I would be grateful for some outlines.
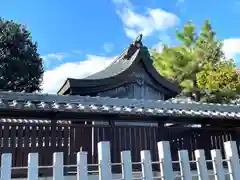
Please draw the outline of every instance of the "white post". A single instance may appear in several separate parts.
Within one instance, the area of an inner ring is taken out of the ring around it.
[[[215,180],[225,180],[224,170],[222,162],[222,158],[220,150],[211,150],[211,155],[213,163],[213,168],[214,172]]]
[[[88,178],[88,174],[87,159],[87,152],[78,152],[77,155],[77,180],[87,180]]]
[[[11,174],[12,158],[12,154],[10,153],[5,153],[7,154],[2,154],[1,157],[1,180],[11,180]]]
[[[53,180],[64,180],[64,174],[63,159],[63,153],[61,152],[57,152],[53,154]]]
[[[181,179],[188,180],[192,180],[192,176],[191,172],[189,159],[189,155],[187,150],[182,150],[178,151],[178,153],[180,164],[181,177],[182,176],[184,177]]]
[[[38,153],[29,153],[28,156],[28,171],[27,180],[34,180],[38,179],[38,164],[39,166],[38,161]]]
[[[110,147],[110,143],[108,142],[99,142],[98,145],[98,153],[99,169],[99,180],[110,180],[112,179],[111,164]]]
[[[174,180],[174,178],[172,166],[172,160],[171,156],[170,145],[168,141],[162,141],[157,143],[158,147],[159,161],[163,161],[160,163],[161,175],[162,177],[167,180]]]
[[[199,175],[199,180],[209,180],[209,177],[207,168],[206,163],[205,154],[204,150],[195,150],[195,154],[197,166],[197,170]]]
[[[235,141],[229,141],[224,143],[224,147],[226,156],[227,161],[228,160],[227,164],[228,162],[228,168],[230,175],[230,179],[233,180],[239,180],[240,178],[240,168],[239,159],[236,143]]]
[[[146,150],[142,150],[141,152],[141,156],[142,170],[142,174],[144,179],[147,180],[153,180],[153,177],[152,164],[150,151]]]
[[[122,168],[122,179],[127,180],[132,180],[133,178],[132,171],[132,167],[131,152],[129,151],[123,151],[121,152]]]

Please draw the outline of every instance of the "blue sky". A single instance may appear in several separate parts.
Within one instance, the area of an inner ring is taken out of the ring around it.
[[[25,0],[21,1],[17,0],[1,0],[1,7],[0,16],[9,19],[25,24],[32,33],[33,39],[38,42],[39,52],[44,59],[46,72],[44,76],[44,88],[45,92],[54,93],[60,86],[67,77],[73,77],[80,78],[99,70],[108,65],[111,61],[112,57],[116,56],[124,50],[138,33],[143,32],[144,36],[144,42],[147,46],[157,48],[161,47],[161,42],[165,42],[169,44],[176,44],[174,33],[176,28],[181,28],[188,20],[192,20],[199,29],[205,19],[210,19],[219,39],[224,40],[224,49],[228,56],[236,58],[240,50],[240,27],[238,22],[240,15],[240,1],[234,0],[223,1],[211,0],[197,0],[193,1],[187,0],[171,0],[167,1],[159,0],[100,0],[90,1],[72,0],[66,1],[48,0]]]

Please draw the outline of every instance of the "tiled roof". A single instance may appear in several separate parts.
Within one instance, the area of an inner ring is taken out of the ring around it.
[[[83,79],[95,79],[100,80],[98,79],[103,79],[115,76],[120,74],[128,69],[136,60],[140,53],[143,48],[142,47],[143,45],[141,41],[142,37],[142,35],[140,35],[123,53],[119,56],[107,67],[101,71],[89,76]],[[140,36],[140,40],[139,38]]]
[[[172,99],[167,101],[157,100],[141,100],[122,98],[97,97],[81,96],[63,96],[59,95],[37,94],[24,93],[6,92],[0,92],[0,111],[3,111],[7,109],[14,109],[32,111],[40,110],[43,111],[53,111],[60,112],[58,111],[83,112],[89,112],[104,113],[117,114],[115,113],[124,114],[130,114],[156,116],[172,116],[195,117],[227,118],[228,119],[240,119],[240,114],[239,110],[240,104],[211,104],[194,102],[186,100],[184,103],[183,100],[176,99]]]
[[[155,87],[157,90],[162,92],[164,88],[165,90],[164,94],[168,97],[174,97],[180,93],[181,89],[178,84],[169,81],[158,73],[158,71],[154,68],[152,59],[150,55],[147,47],[143,45],[141,41],[142,35],[140,35],[129,46],[121,55],[115,58],[111,64],[102,70],[84,78],[83,79],[67,78],[60,89],[59,88],[58,94],[65,95],[70,93],[72,88],[77,89],[79,95],[89,95],[113,89],[123,84],[130,83],[138,79],[139,78],[133,74],[144,74],[151,77],[144,80],[150,81],[154,81]]]
[[[107,67],[101,71],[98,72],[94,74],[84,78],[85,79],[95,79],[97,80],[112,77],[117,75],[125,71],[132,65],[136,58],[139,54],[140,53],[140,49],[138,49],[130,59],[126,59],[122,57],[121,56],[117,58]]]
[[[11,123],[26,124],[51,124],[51,120],[35,119],[28,119],[12,118],[0,118],[0,123]],[[57,124],[70,124],[70,121],[59,120],[58,119]]]

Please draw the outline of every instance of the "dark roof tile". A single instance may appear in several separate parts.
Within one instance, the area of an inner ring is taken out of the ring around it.
[[[240,119],[240,114],[239,110],[240,104],[212,104],[193,102],[190,101],[186,102],[181,101],[176,99],[172,99],[167,101],[141,100],[122,98],[95,97],[83,96],[64,96],[58,95],[36,94],[21,93],[7,92],[0,92],[0,97],[1,101],[0,111],[8,108],[13,109],[28,110],[55,111],[67,111],[80,112],[95,112],[99,113],[104,112],[110,113],[147,115],[162,116],[173,116],[196,117],[204,117],[221,118]]]

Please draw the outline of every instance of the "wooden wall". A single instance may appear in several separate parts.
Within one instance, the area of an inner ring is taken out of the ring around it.
[[[202,128],[182,127],[159,127],[156,123],[132,125],[128,124],[129,125],[110,125],[98,124],[92,125],[83,123],[79,124],[46,123],[41,124],[31,123],[12,123],[0,122],[0,153],[13,153],[13,166],[27,166],[27,154],[30,152],[38,152],[40,156],[39,159],[39,165],[52,165],[52,154],[55,152],[64,152],[64,164],[76,164],[76,154],[80,149],[88,152],[88,163],[97,163],[97,143],[101,141],[110,141],[111,145],[111,152],[112,162],[120,162],[120,152],[123,150],[132,150],[132,161],[136,162],[140,161],[140,150],[150,150],[151,152],[153,162],[158,160],[156,143],[163,140],[170,140],[173,160],[177,160],[177,151],[181,149],[187,149],[190,153],[190,159],[194,159],[193,151],[196,149],[204,149],[206,153],[206,158],[210,160],[210,150],[216,148],[221,150],[224,158],[223,147],[223,141],[235,140],[238,144],[240,135],[238,131],[235,127],[229,128],[214,128],[206,127]],[[112,170],[115,171],[120,171],[119,167]],[[42,175],[47,173],[43,170],[41,170]],[[133,169],[137,170],[141,166],[137,166]],[[157,171],[160,166],[154,166]],[[175,170],[179,168],[178,166],[174,166]],[[196,165],[192,165],[193,170]],[[51,171],[46,172],[51,173]]]

